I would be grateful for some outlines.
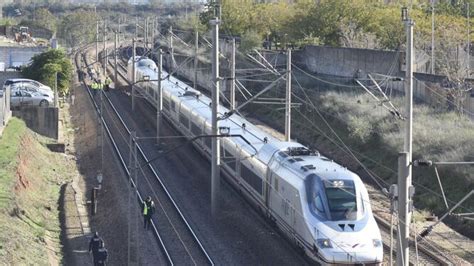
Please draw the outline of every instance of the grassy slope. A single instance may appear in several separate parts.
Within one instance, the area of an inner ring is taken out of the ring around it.
[[[54,261],[60,261],[62,256],[60,252],[60,243],[59,239],[60,231],[58,204],[60,185],[71,178],[70,163],[63,155],[50,152],[44,145],[49,140],[32,133],[21,120],[13,118],[6,128],[0,141],[0,249],[0,256],[4,263],[18,265],[47,265]]]

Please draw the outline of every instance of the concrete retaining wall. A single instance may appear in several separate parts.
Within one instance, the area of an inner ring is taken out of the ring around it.
[[[360,75],[364,76],[368,73],[397,74],[401,68],[400,65],[400,53],[395,51],[382,51],[365,49],[343,48],[339,48],[315,46],[305,46],[302,50],[294,52],[293,59],[297,62],[313,73],[319,73],[329,75],[333,75],[349,77],[354,77],[360,69]]]
[[[59,112],[58,108],[50,107],[45,108],[41,107],[31,106],[26,106],[17,111],[13,111],[13,115],[24,120],[26,124],[29,128],[37,133],[50,138],[58,139],[58,116]]]
[[[48,48],[44,47],[0,47],[0,62],[4,62],[6,68],[19,66],[27,64],[31,59],[35,55],[45,51]]]
[[[404,53],[393,51],[382,51],[365,49],[345,48],[338,48],[314,46],[308,46],[301,50],[294,51],[292,60],[294,64],[303,69],[314,74],[325,75],[337,77],[346,77],[351,79],[357,76],[365,79],[370,72],[377,80],[377,73],[384,75],[389,75],[401,77],[405,76],[403,60]],[[419,100],[435,106],[439,106],[439,104],[446,104],[446,91],[440,85],[445,80],[444,76],[421,73],[414,73],[415,79],[414,84],[414,97]],[[211,64],[198,63],[198,85],[208,90],[212,87]],[[273,52],[263,53],[267,61],[273,66],[278,69],[282,69],[286,68],[286,54]],[[189,63],[183,65],[179,70],[178,74],[189,80],[193,80],[193,64],[191,60]],[[404,93],[404,81],[386,81],[388,88],[396,93]],[[470,94],[464,102],[464,107],[469,113],[474,114],[474,94]],[[221,66],[220,71],[221,77],[229,76],[225,60],[221,60]],[[169,69],[171,62],[170,54],[166,54],[164,58],[165,67]],[[227,54],[231,46],[224,42],[221,48],[221,53]],[[222,92],[227,92],[228,83],[225,79],[222,83]],[[185,58],[175,57],[176,63],[179,66]],[[302,80],[303,75],[297,79]],[[332,78],[324,78],[328,81]],[[474,115],[470,116],[474,119]]]

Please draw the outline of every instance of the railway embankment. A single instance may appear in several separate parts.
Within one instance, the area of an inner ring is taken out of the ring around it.
[[[9,122],[0,140],[0,255],[2,262],[8,265],[56,265],[62,262],[62,256],[60,239],[61,227],[59,217],[59,201],[61,189],[64,185],[71,180],[74,173],[75,163],[63,154],[50,151],[46,146],[54,141],[39,135],[28,129],[23,121],[13,117]]]

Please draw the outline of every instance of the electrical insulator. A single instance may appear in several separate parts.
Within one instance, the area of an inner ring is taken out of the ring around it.
[[[419,160],[415,160],[413,163],[413,165],[417,167],[420,166],[425,167],[429,167],[433,165],[433,162],[430,160],[421,159]]]

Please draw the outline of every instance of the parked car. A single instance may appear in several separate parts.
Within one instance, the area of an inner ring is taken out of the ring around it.
[[[34,84],[35,83],[27,82],[18,82],[10,85],[12,93],[18,90],[30,92],[37,92],[48,96],[52,98],[54,98],[54,92],[51,90],[47,88],[50,88],[46,86],[42,87],[39,87]]]
[[[31,92],[19,90],[15,90],[17,91],[12,91],[12,93],[10,99],[10,106],[13,108],[22,106],[27,105],[44,107],[48,107],[51,104],[53,104],[53,98],[47,95],[42,94],[37,92]]]
[[[7,79],[4,84],[4,86],[12,85],[17,84],[25,85],[27,84],[31,84],[31,85],[36,87],[43,91],[48,91],[52,93],[53,93],[53,91],[50,87],[43,84],[37,81],[30,79],[18,78],[14,78],[12,79]]]

